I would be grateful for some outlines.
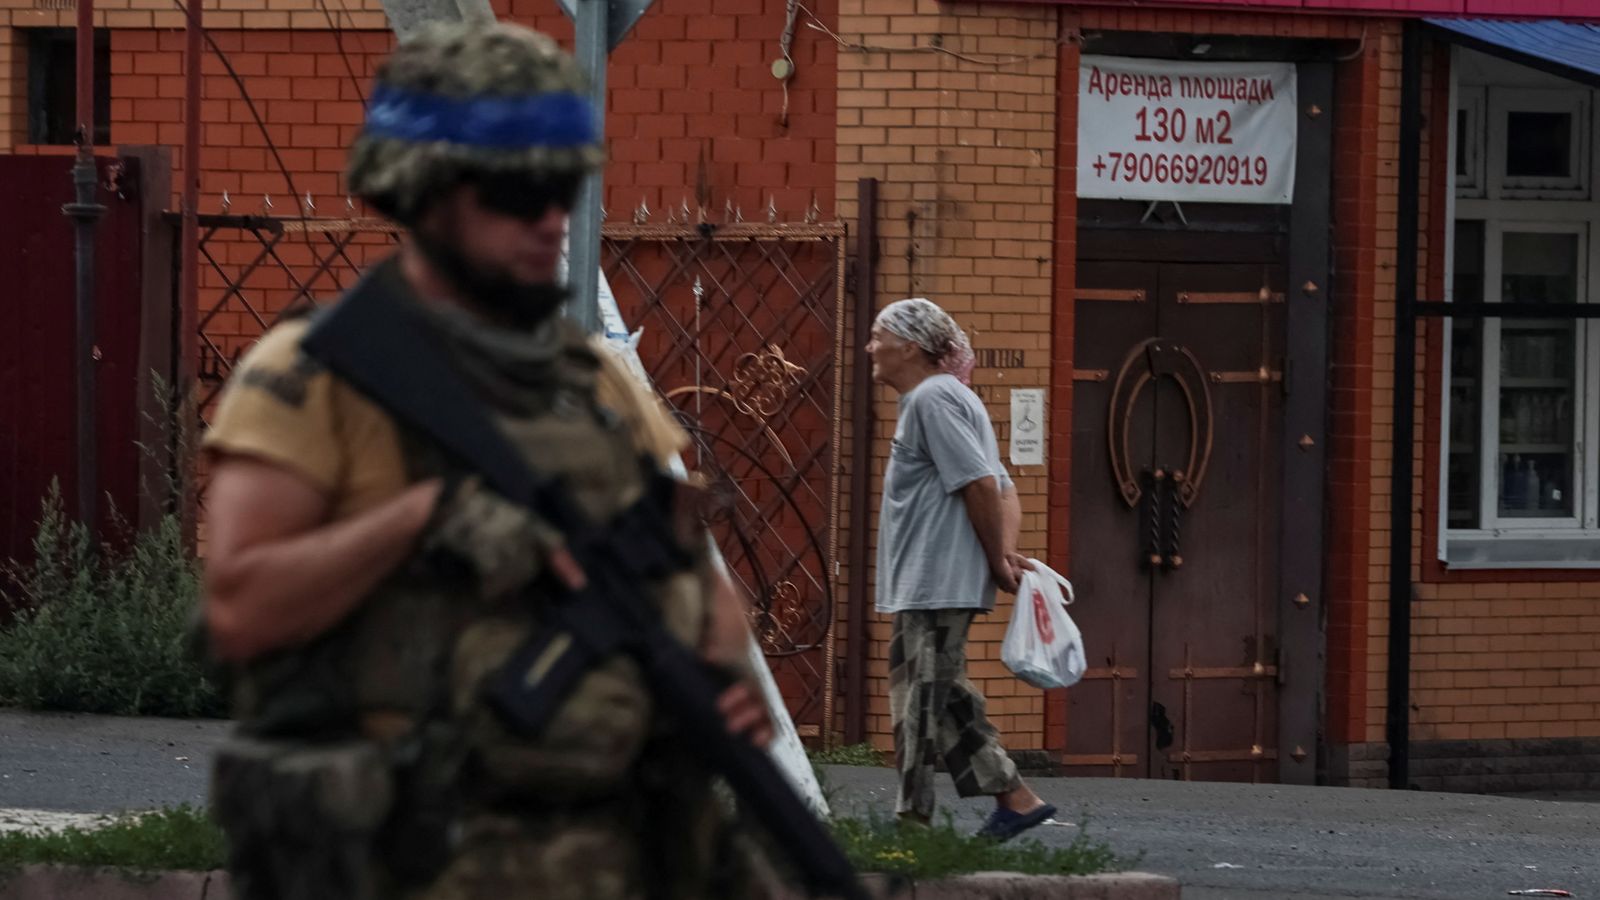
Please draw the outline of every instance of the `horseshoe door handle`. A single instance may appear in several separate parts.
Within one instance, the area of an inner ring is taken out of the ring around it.
[[[1214,418],[1205,371],[1191,351],[1176,342],[1161,338],[1152,338],[1134,346],[1121,366],[1113,386],[1108,416],[1109,458],[1119,494],[1130,509],[1136,508],[1144,493],[1137,471],[1132,463],[1131,421],[1136,403],[1143,390],[1159,378],[1169,377],[1178,384],[1186,401],[1189,421],[1188,455],[1181,476],[1170,486],[1173,494],[1186,510],[1192,506],[1202,487],[1213,444]]]

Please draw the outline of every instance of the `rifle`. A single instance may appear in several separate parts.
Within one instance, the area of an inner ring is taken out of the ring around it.
[[[612,654],[624,652],[638,660],[659,703],[694,733],[711,769],[727,781],[743,805],[788,853],[804,884],[813,892],[853,900],[867,900],[851,864],[767,755],[741,737],[729,733],[716,701],[727,681],[668,632],[646,599],[648,580],[689,567],[692,558],[679,543],[671,523],[674,482],[651,463],[644,497],[610,523],[590,523],[562,481],[536,473],[489,417],[450,360],[416,317],[410,290],[391,259],[378,267],[335,306],[324,312],[303,341],[304,351],[475,473],[505,498],[524,505],[565,535],[568,549],[587,577],[587,584],[548,603],[546,622],[485,685],[486,700],[510,729],[526,737],[538,734],[585,671]]]

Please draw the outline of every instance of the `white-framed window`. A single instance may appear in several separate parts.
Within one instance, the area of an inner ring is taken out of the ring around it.
[[[1588,114],[1590,92],[1585,89],[1539,89],[1491,87],[1487,90],[1489,119],[1488,168],[1493,182],[1491,195],[1504,198],[1559,199],[1588,197],[1590,126]]]
[[[1453,423],[1449,450],[1458,484],[1450,496],[1451,527],[1485,536],[1510,530],[1547,531],[1595,527],[1597,506],[1589,431],[1594,422],[1588,373],[1596,356],[1589,324],[1576,320],[1488,319],[1453,323],[1451,386]],[[1588,296],[1589,225],[1581,223],[1466,221],[1457,222],[1458,300],[1480,299],[1492,303],[1576,303]]]
[[[1463,568],[1600,568],[1600,320],[1508,319],[1451,319],[1444,362],[1448,388],[1444,407],[1440,557],[1448,566]],[[1567,304],[1600,302],[1600,203],[1587,199],[1593,182],[1595,134],[1591,91],[1541,73],[1509,72],[1498,62],[1505,79],[1453,86],[1457,113],[1451,123],[1452,176],[1448,284],[1449,299],[1459,302]],[[1495,71],[1477,60],[1466,71]]]

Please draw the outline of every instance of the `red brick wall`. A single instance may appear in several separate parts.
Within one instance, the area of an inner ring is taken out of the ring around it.
[[[879,306],[907,296],[926,296],[941,304],[966,328],[980,357],[972,382],[996,429],[1002,459],[1008,459],[1009,388],[1045,386],[1049,373],[1052,304],[1050,255],[1052,238],[1058,12],[1049,6],[902,0],[843,0],[838,30],[848,39],[871,49],[842,55],[839,67],[839,189],[842,209],[854,219],[857,178],[879,179],[877,297]],[[999,660],[999,647],[1010,613],[1011,597],[1001,595],[994,613],[975,621],[968,639],[968,673],[988,697],[988,713],[1011,751],[1043,748],[1043,694],[1016,679]],[[870,612],[867,618],[867,731],[881,749],[893,746],[888,694],[890,618]],[[1047,529],[1046,466],[1010,467],[1022,508],[1020,550],[1033,557],[1043,554]],[[871,471],[846,477],[870,477],[874,494],[879,490],[897,412],[892,391],[882,386],[873,394],[876,422]],[[867,535],[842,534],[842,539],[875,543],[876,525],[870,512]],[[984,360],[991,350],[1013,350],[1005,359]],[[869,572],[844,572],[844,578],[871,577]]]
[[[785,18],[781,0],[664,0],[652,7],[613,56],[609,71],[607,206],[629,214],[643,200],[655,212],[694,199],[704,153],[704,182],[716,213],[729,198],[751,213],[774,199],[781,213],[798,219],[814,197],[826,217],[833,209],[835,43],[798,27],[791,53],[798,69],[790,84],[787,121],[782,120],[783,88],[770,72]],[[385,30],[235,30],[211,31],[266,123],[266,137],[254,123],[242,96],[215,53],[208,53],[204,69],[202,211],[217,211],[224,189],[235,199],[234,211],[254,211],[268,193],[283,213],[289,186],[267,151],[268,139],[277,146],[301,196],[309,189],[323,214],[342,213],[344,153],[361,122],[360,99],[393,39]],[[182,145],[183,34],[175,30],[117,30],[113,36],[113,141]],[[549,33],[570,47],[571,25],[550,0],[512,0],[508,17]],[[817,14],[828,21],[832,3],[817,3]]]
[[[607,205],[612,220],[629,220],[642,200],[660,222],[666,211],[703,195],[714,218],[730,200],[752,218],[772,202],[783,219],[799,220],[814,201],[825,219],[834,217],[836,43],[797,23],[791,53],[796,65],[784,116],[784,87],[769,71],[786,21],[783,0],[660,0],[613,55],[609,69]],[[297,215],[308,192],[319,216],[348,215],[343,173],[347,148],[361,127],[363,96],[394,38],[371,9],[339,17],[367,27],[332,31],[326,15],[287,11],[279,0],[262,0],[251,9],[207,13],[213,43],[203,61],[201,213],[221,212],[226,191],[233,213],[261,213],[269,196],[274,215]],[[112,142],[119,145],[162,144],[174,148],[173,209],[179,206],[183,169],[184,33],[176,27],[133,28],[120,25],[178,26],[170,15],[110,8],[100,19],[112,28]],[[226,275],[202,261],[202,314],[217,309],[205,327],[226,359],[250,344],[262,328],[252,310],[268,320],[295,296],[294,281],[309,276],[313,254],[303,240],[284,241],[279,254],[294,276],[271,263],[250,276],[249,309],[235,300],[215,309],[228,278],[262,252],[257,240],[219,240],[206,248]],[[25,28],[0,28],[0,112],[10,111],[0,148],[14,152],[66,152],[71,148],[35,148],[17,144],[26,134]],[[499,14],[551,34],[570,48],[573,28],[552,0],[498,0]],[[61,26],[65,19],[4,10],[14,24]],[[391,246],[379,235],[350,253],[356,265]],[[835,0],[820,0],[813,9],[823,22],[835,21]],[[335,286],[323,275],[323,292]]]
[[[1379,61],[1376,53],[1340,67],[1336,75],[1336,123],[1334,179],[1334,296],[1343,298],[1343,310],[1335,319],[1332,337],[1328,488],[1331,498],[1325,567],[1325,602],[1327,613],[1327,728],[1330,742],[1339,743],[1361,740],[1365,709],[1367,630],[1368,531],[1371,501],[1367,488],[1371,475],[1371,406],[1375,241],[1377,156],[1369,151],[1377,141]]]

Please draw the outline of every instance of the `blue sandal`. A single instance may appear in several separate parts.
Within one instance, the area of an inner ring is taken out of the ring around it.
[[[1055,807],[1047,803],[1027,813],[1018,813],[1002,807],[996,808],[976,835],[1002,842],[1012,839],[1023,832],[1052,818],[1057,811]]]

